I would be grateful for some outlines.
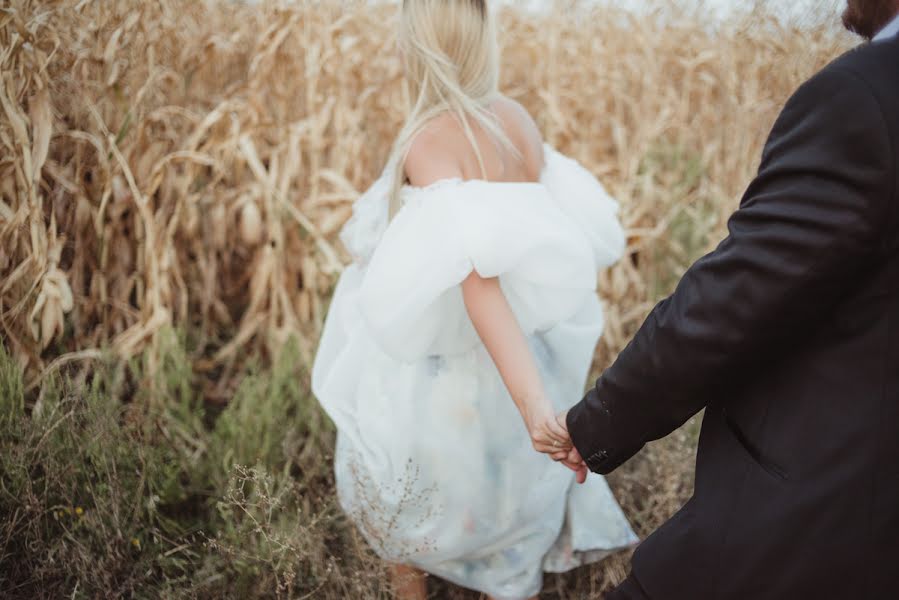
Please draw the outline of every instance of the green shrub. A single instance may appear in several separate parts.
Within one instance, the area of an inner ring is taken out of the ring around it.
[[[207,412],[182,342],[172,333],[164,347],[156,377],[145,377],[145,358],[128,365],[106,363],[46,381],[36,393],[26,394],[19,368],[0,344],[0,595],[4,598],[235,598],[300,597],[343,598],[351,587],[356,598],[380,597],[381,568],[342,519],[332,496],[331,456],[334,431],[311,397],[296,354],[289,352],[269,371],[249,365],[230,404],[215,417]]]
[[[122,370],[103,365],[95,374],[82,373],[77,379],[49,379],[27,406],[20,375],[5,349],[0,348],[0,369],[3,419],[0,431],[0,514],[6,515],[0,523],[2,540],[0,586],[11,597],[52,597],[64,590],[73,597],[141,596],[141,588],[166,586],[184,576],[187,528],[167,517],[161,510],[177,479],[178,458],[173,449],[163,444],[149,443],[147,425],[130,417],[129,407],[117,398],[122,390]]]

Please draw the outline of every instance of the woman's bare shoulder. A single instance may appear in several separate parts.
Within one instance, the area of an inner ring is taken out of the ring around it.
[[[470,142],[458,117],[448,111],[434,117],[424,125],[411,142],[404,164],[406,176],[414,187],[423,187],[444,179],[464,178],[466,160],[472,152]],[[518,101],[500,95],[490,106],[503,130],[520,153],[526,165],[529,176],[534,179],[539,178],[544,162],[542,136],[536,123],[526,109]]]
[[[423,187],[444,179],[462,177],[462,169],[461,162],[458,158],[459,154],[454,145],[446,142],[453,137],[457,128],[451,115],[445,113],[437,116],[426,124],[412,141],[405,159],[405,172],[412,186]]]
[[[535,174],[539,174],[543,164],[543,139],[538,126],[533,118],[526,108],[518,102],[505,96],[500,96],[494,104],[494,110],[502,122],[512,141],[523,155],[525,159]]]
[[[494,103],[494,109],[502,120],[507,122],[516,129],[522,133],[537,139],[541,139],[541,135],[535,121],[529,112],[522,104],[515,100],[506,96],[500,95]]]

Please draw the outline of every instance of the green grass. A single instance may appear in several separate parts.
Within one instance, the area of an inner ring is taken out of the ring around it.
[[[210,598],[325,597],[342,597],[347,569],[359,573],[377,598],[381,569],[361,546],[335,506],[330,466],[333,431],[308,392],[308,379],[294,353],[287,352],[279,363],[267,369],[248,366],[230,403],[215,416],[203,406],[184,349],[173,335],[160,372],[152,379],[144,377],[141,360],[128,365],[109,363],[47,381],[41,390],[26,395],[19,368],[0,345],[0,595],[4,598]]]
[[[184,337],[168,332],[156,357],[161,367],[149,377],[146,356],[127,363],[109,360],[49,377],[38,390],[26,391],[20,369],[0,343],[0,598],[48,598],[271,598],[374,599],[390,597],[385,569],[340,512],[334,494],[332,463],[334,428],[310,393],[308,375],[295,351],[287,350],[275,365],[245,364],[226,407],[206,403],[202,393],[205,377],[193,372]],[[696,421],[674,436],[653,445],[609,479],[638,533],[646,535],[677,509],[690,493]],[[594,599],[626,575],[628,556],[620,556],[570,573],[546,578],[544,599]],[[431,579],[431,598],[473,600],[480,595]]]

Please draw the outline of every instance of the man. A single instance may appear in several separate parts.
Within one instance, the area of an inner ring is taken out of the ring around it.
[[[848,27],[874,42],[847,53],[802,86],[788,102],[765,145],[759,172],[729,223],[729,237],[687,272],[672,296],[658,304],[633,340],[582,401],[563,416],[575,448],[564,462],[606,474],[635,454],[647,442],[665,436],[703,408],[705,412],[698,451],[694,495],[686,505],[636,550],[630,577],[609,598],[666,600],[763,599],[882,599],[899,597],[899,197],[899,0],[851,0],[843,19]]]

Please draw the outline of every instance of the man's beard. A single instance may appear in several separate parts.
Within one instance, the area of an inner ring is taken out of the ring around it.
[[[876,36],[879,31],[888,24],[896,14],[897,10],[896,0],[848,0],[848,5],[843,15],[843,22],[847,29],[860,35],[869,40]]]

